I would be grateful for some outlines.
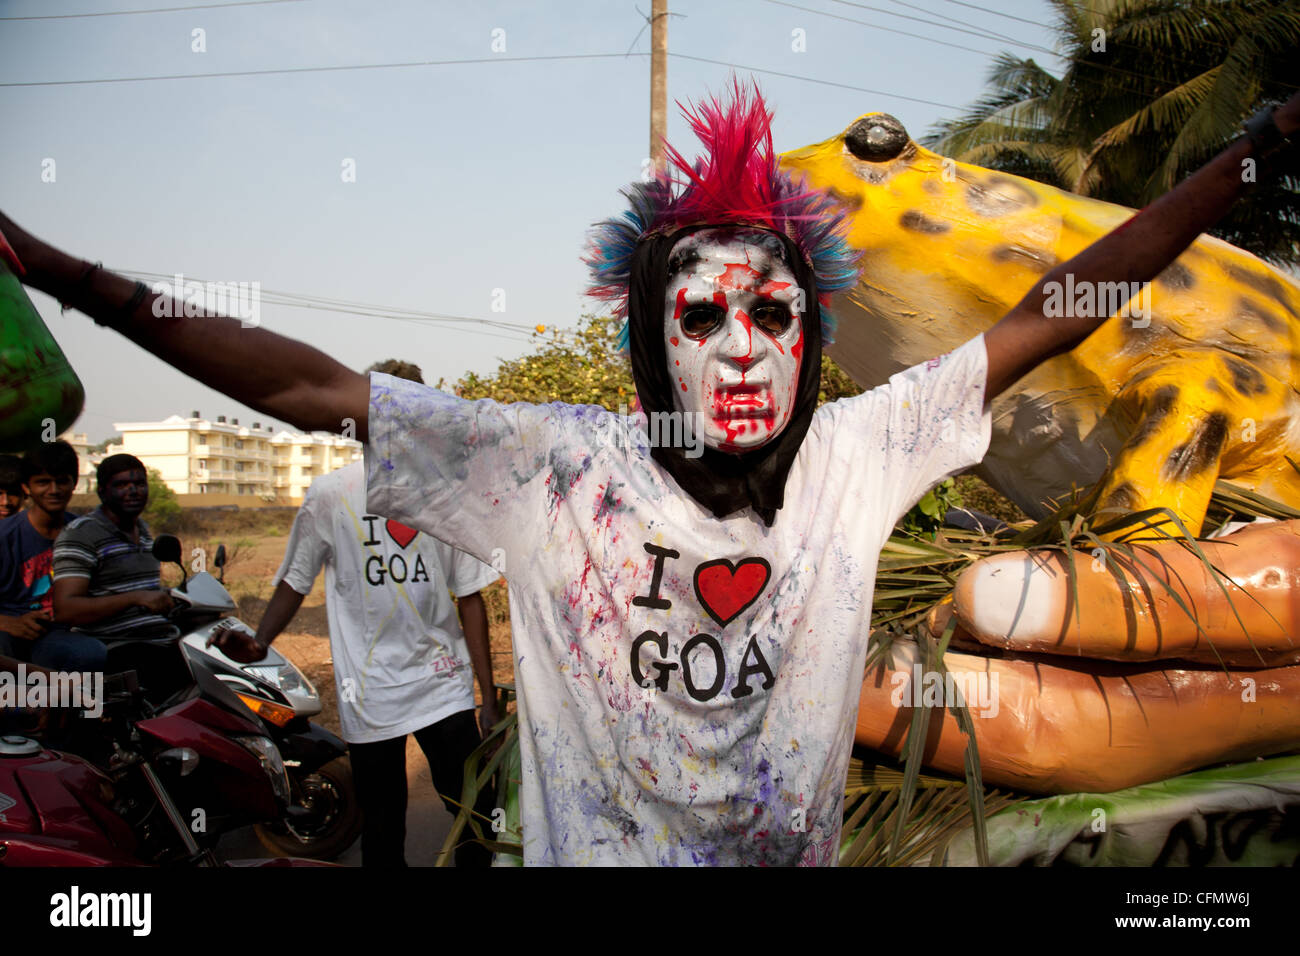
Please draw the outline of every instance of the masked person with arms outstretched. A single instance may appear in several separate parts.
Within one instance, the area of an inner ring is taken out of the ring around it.
[[[988,401],[1037,364],[1080,343],[1105,317],[1046,318],[1044,286],[1071,272],[1075,282],[1149,281],[1226,212],[1242,189],[1241,165],[1296,129],[1300,97],[1274,112],[1275,129],[1239,142],[1122,227],[1048,273],[999,324],[951,353],[901,373],[871,392],[816,408],[826,298],[856,281],[855,257],[843,239],[843,214],[827,195],[806,191],[779,170],[762,98],[737,84],[729,103],[710,100],[688,116],[707,153],[694,164],[669,148],[678,176],[631,187],[629,211],[597,228],[593,245],[594,292],[625,313],[641,413],[623,418],[598,407],[471,402],[386,375],[363,377],[304,344],[228,320],[155,317],[150,290],[58,252],[0,218],[33,284],[89,313],[189,374],[244,403],[304,429],[340,429],[352,421],[366,445],[369,509],[435,535],[505,570],[510,592],[520,723],[524,862],[536,864],[831,864],[840,832],[843,785],[861,684],[878,553],[896,520],[936,482],[979,461],[989,440]]]

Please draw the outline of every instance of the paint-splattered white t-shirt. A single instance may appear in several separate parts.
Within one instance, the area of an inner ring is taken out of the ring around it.
[[[898,518],[936,482],[981,460],[989,442],[990,420],[983,407],[987,362],[982,336],[953,352],[894,376],[886,386],[819,408],[788,476],[784,506],[770,529],[749,509],[719,520],[683,492],[650,454],[643,415],[620,417],[596,406],[472,403],[387,375],[372,374],[367,455],[369,508],[437,535],[502,570],[509,584],[523,767],[521,801],[526,864],[832,864],[837,854],[844,783],[862,680],[878,554]]]

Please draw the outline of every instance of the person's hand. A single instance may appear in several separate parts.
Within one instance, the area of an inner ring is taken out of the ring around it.
[[[135,592],[136,605],[155,614],[167,615],[175,604],[171,596],[166,590],[143,590]]]
[[[241,623],[226,619],[217,624],[206,643],[208,647],[214,646],[229,658],[240,663],[253,663],[263,660],[267,655],[267,648]]]
[[[51,621],[52,617],[49,611],[38,609],[19,616],[4,616],[0,629],[5,631],[22,640],[34,641],[43,636],[46,632],[45,624]]]
[[[500,720],[497,709],[495,699],[485,699],[479,710],[479,727],[482,739],[486,739],[490,734],[493,728]]]

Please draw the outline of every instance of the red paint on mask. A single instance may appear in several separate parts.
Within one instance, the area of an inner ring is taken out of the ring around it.
[[[791,287],[792,283],[775,280],[768,280],[760,285],[755,291],[762,296],[772,297],[775,292],[782,291]]]
[[[762,279],[762,275],[746,263],[726,264],[723,274],[716,279],[716,284],[719,289],[728,290],[749,290],[754,288],[758,281]]]
[[[681,317],[684,312],[687,305],[687,291],[685,287],[679,290],[676,298],[674,314],[674,320],[679,322]]]
[[[753,328],[752,321],[747,313],[743,310],[737,309],[737,320],[741,323],[745,330],[747,335],[747,350],[745,355],[735,357],[734,361],[743,367],[749,365],[753,360],[753,345],[752,340]]]

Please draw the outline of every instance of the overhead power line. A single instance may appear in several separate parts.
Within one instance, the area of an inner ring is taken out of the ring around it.
[[[203,73],[39,81],[2,82],[0,88],[42,87],[178,80],[333,72],[356,70],[392,69],[434,66],[598,59],[625,59],[626,53],[599,53],[509,57],[495,56],[463,59],[265,69]],[[955,105],[887,91],[841,83],[802,75],[679,53],[668,52],[671,57],[724,66],[749,72],[783,77],[800,81],[952,109],[959,109]],[[649,53],[632,53],[633,57],[648,57]]]
[[[748,72],[782,77],[812,83],[908,101],[952,109],[960,109],[954,105],[911,96],[831,81],[817,79],[800,75],[680,53],[668,52],[670,57],[724,66]]]
[[[464,332],[515,341],[531,341],[538,333],[537,325],[496,319],[429,312],[422,310],[393,307],[321,296],[264,289],[259,289],[260,304],[307,309],[418,323],[437,327],[451,325]],[[115,269],[120,274],[148,281],[169,282],[175,278],[174,274]],[[555,327],[550,323],[542,323],[544,329],[562,337],[574,336],[573,331]],[[198,285],[210,281],[188,274],[184,277],[186,282]]]
[[[235,2],[212,3],[186,6],[137,10],[50,15],[18,16],[0,16],[0,21],[22,21],[55,20],[177,12],[229,7],[252,6],[262,6],[271,4],[305,2],[307,0],[235,0]]]
[[[1047,24],[1009,14],[989,8],[966,2],[962,0],[946,0],[946,2],[965,7],[982,11],[994,15],[1021,22],[1027,24],[1047,28]]]
[[[857,2],[853,0],[832,0],[834,2],[847,6],[921,23],[940,28],[970,35],[983,39],[998,39],[1031,49],[1045,49],[1037,45],[991,34],[982,28],[969,29],[965,27],[951,26],[935,22],[933,18],[925,19],[907,14],[900,13],[883,8]]]
[[[282,75],[360,70],[385,69],[489,63],[510,63],[614,58],[623,59],[626,54],[610,53],[606,54],[577,54],[512,57],[495,56],[463,59],[416,61],[388,63],[323,66],[179,74],[63,80],[0,83],[0,87],[36,87],[195,79],[247,76]],[[631,56],[648,56],[649,54],[635,53]]]
[[[1122,78],[1144,81],[1162,81],[1166,79],[1152,74],[1139,72],[1090,60],[1065,56],[1045,46],[1002,37],[996,34],[982,34],[967,30],[963,31],[984,39],[994,39],[1037,52],[1045,54],[1078,66],[1103,71]],[[868,21],[860,20],[810,8],[797,6],[784,0],[764,0],[769,3],[791,7],[815,14],[880,30],[912,36],[932,43],[979,53],[985,56],[993,56],[991,52],[962,46],[919,34],[908,33]],[[887,13],[896,16],[904,15],[848,0],[832,0],[838,3],[871,11]],[[1281,86],[1291,89],[1298,88],[1293,84],[1283,83],[1279,81]],[[941,24],[933,24],[950,30]]]
[[[799,5],[781,0],[765,0],[765,2],[851,23],[868,26],[887,32],[910,37],[948,47],[978,54],[982,56],[989,56],[988,51],[957,44],[927,36],[877,24]]]
[[[903,0],[890,0],[893,4],[926,13],[952,24],[973,28],[980,31],[985,37],[1001,42],[1018,43],[1015,39],[995,31],[961,19],[947,16]],[[936,24],[937,27],[943,24]]]

